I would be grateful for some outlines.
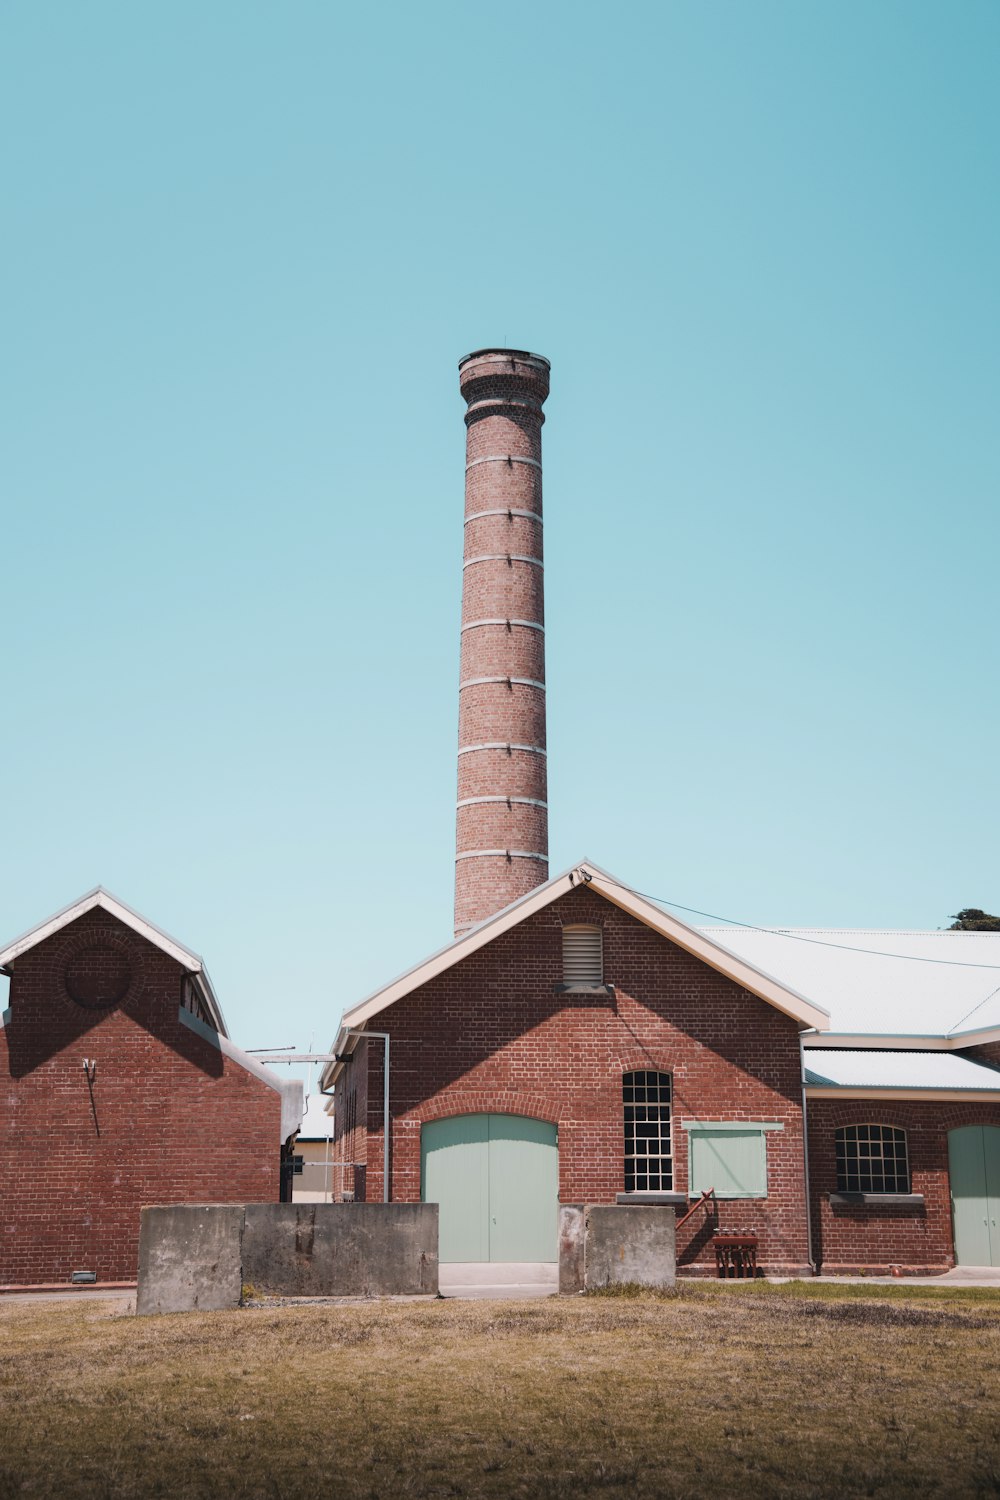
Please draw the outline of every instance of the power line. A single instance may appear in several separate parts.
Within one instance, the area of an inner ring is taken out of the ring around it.
[[[1000,972],[1000,965],[966,962],[955,960],[931,958],[912,954],[905,954],[867,948],[810,937],[787,930],[764,927],[711,913],[664,898],[641,892],[601,872],[599,878],[657,905],[668,907],[704,917],[710,920],[746,930],[778,936],[794,941],[832,948],[842,951],[950,967],[970,968]]]

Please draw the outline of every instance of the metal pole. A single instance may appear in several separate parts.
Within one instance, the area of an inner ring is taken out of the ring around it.
[[[806,1092],[806,1073],[804,1059],[804,1048],[803,1033],[799,1033],[799,1041],[803,1148],[804,1184],[806,1205],[807,1258],[813,1274],[818,1274],[814,1257],[812,1211],[809,1158],[808,1108]]]

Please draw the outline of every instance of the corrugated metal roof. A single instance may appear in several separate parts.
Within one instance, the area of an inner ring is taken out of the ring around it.
[[[1000,1025],[1000,933],[925,931],[794,929],[768,930],[715,926],[702,929],[716,942],[831,1013],[830,1031],[938,1036]]]
[[[832,1049],[810,1049],[806,1056],[806,1084],[859,1088],[920,1089],[995,1091],[1000,1098],[1000,1071],[947,1052],[896,1051]]]

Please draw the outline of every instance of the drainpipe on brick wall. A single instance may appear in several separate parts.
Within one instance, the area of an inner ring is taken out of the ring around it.
[[[799,1033],[803,1147],[804,1183],[806,1206],[807,1250],[807,1257],[813,1276],[818,1274],[813,1252],[812,1208],[809,1166],[809,1148],[808,1125],[803,1033]]]
[[[376,1032],[364,1030],[351,1030],[346,1034],[363,1040],[380,1039],[384,1044],[383,1114],[383,1203],[389,1203],[390,1159],[389,1133],[390,1129],[389,1093],[390,1038],[388,1033]]]

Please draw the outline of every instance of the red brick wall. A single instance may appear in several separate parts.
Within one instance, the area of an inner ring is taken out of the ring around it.
[[[824,1273],[859,1274],[865,1271],[887,1273],[896,1265],[908,1274],[939,1273],[954,1264],[948,1165],[948,1131],[964,1125],[1000,1125],[1000,1106],[983,1103],[935,1103],[814,1099],[808,1101],[810,1172],[814,1222],[814,1253]],[[835,1132],[840,1127],[868,1123],[892,1126],[906,1130],[912,1192],[924,1194],[924,1208],[831,1205],[829,1195],[836,1192]]]
[[[973,1060],[1000,1069],[1000,1042],[992,1042],[961,1049],[961,1054]]]
[[[96,909],[21,956],[12,966],[8,1022],[0,1031],[0,1283],[64,1282],[75,1269],[95,1270],[102,1281],[135,1279],[140,1206],[176,1202],[277,1201],[279,1193],[280,1096],[178,1021],[182,966],[104,912]],[[92,1103],[82,1059],[97,1060]],[[92,1005],[115,995],[111,1007]]]
[[[392,1195],[398,1201],[418,1201],[420,1193],[420,1132],[423,1122],[449,1115],[485,1111],[518,1113],[558,1123],[561,1202],[610,1202],[624,1189],[623,1072],[654,1068],[673,1076],[675,1189],[687,1189],[687,1138],[682,1119],[780,1121],[785,1129],[767,1134],[769,1197],[765,1200],[728,1200],[719,1204],[719,1227],[759,1233],[761,1262],[775,1270],[805,1267],[807,1258],[798,1032],[796,1024],[588,890],[574,890],[384,1012],[370,1024],[391,1033]],[[562,982],[562,922],[598,922],[604,929],[605,979],[616,986],[614,995],[559,995],[553,988]],[[367,1068],[367,1198],[381,1197],[381,1044],[372,1042],[343,1073],[337,1089],[345,1095]],[[692,1268],[715,1268],[708,1222],[700,1212],[679,1233],[680,1262]]]

